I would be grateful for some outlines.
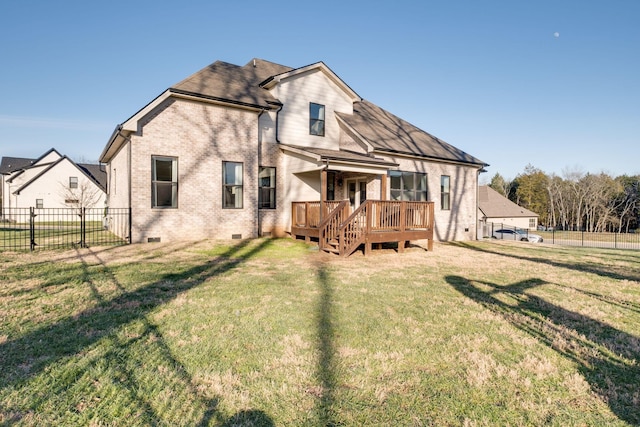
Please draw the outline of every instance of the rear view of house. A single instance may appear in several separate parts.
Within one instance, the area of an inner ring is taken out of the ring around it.
[[[370,205],[370,211],[382,212],[383,207],[371,205],[371,201],[416,201],[412,208],[403,205],[403,228],[411,214],[416,228],[428,213],[433,227],[430,234],[437,240],[475,240],[477,223],[477,176],[486,164],[362,98],[322,62],[294,69],[257,58],[242,66],[217,61],[169,88],[116,128],[101,154],[100,161],[106,164],[108,179],[108,205],[113,208],[130,207],[132,214],[131,242],[212,238],[249,238],[264,235],[279,236],[316,226],[300,219],[300,212],[309,215],[309,202],[321,203],[320,220],[339,205],[348,214]],[[420,203],[431,202],[430,213]]]

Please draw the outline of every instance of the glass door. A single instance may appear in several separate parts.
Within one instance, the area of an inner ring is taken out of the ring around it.
[[[352,180],[348,180],[347,183],[348,196],[352,213],[357,208],[366,200],[366,188],[367,184],[366,180],[360,179],[356,179]]]

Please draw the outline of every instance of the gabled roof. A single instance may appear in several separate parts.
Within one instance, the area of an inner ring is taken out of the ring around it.
[[[348,95],[352,100],[354,102],[361,100],[360,96],[354,91],[327,66],[322,61],[295,69],[271,76],[267,79],[259,84],[262,88],[269,89],[273,87],[283,80],[289,78],[312,71],[317,70],[322,72]]]
[[[505,218],[528,217],[539,217],[539,215],[518,205],[488,186],[479,186],[478,191],[478,206],[486,218]]]
[[[0,174],[7,175],[30,166],[37,160],[35,159],[24,158],[14,157],[2,157],[0,164]]]
[[[100,172],[95,169],[100,168],[100,165],[86,165],[81,166],[69,158],[65,155],[54,162],[49,164],[41,171],[13,192],[14,194],[18,194],[30,185],[39,179],[49,171],[64,161],[68,161],[82,173],[99,187],[102,191],[106,191],[106,171],[101,171],[105,176],[101,176]],[[96,176],[100,177],[100,181]]]
[[[217,61],[190,76],[170,88],[170,92],[185,94],[250,106],[267,107],[271,104],[279,104],[278,100],[273,97],[270,92],[261,88],[258,84],[274,75],[278,75],[292,70],[291,68],[260,59],[254,59],[242,67],[222,61]]]
[[[488,165],[482,161],[426,132],[419,128],[370,102],[365,100],[354,103],[354,114],[336,113],[343,122],[355,135],[374,151],[384,152],[429,158],[439,160],[471,164],[483,167]]]

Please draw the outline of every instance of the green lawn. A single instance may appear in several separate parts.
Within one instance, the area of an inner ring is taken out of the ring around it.
[[[560,247],[491,241],[435,245],[433,253],[414,246],[401,255],[386,249],[364,258],[359,252],[346,259],[322,254],[297,240],[261,240],[250,241],[148,244],[35,253],[0,253],[0,425],[183,425],[187,426],[454,425],[640,425],[640,252]]]

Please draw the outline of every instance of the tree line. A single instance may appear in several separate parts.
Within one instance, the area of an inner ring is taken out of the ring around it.
[[[524,171],[512,180],[506,180],[497,172],[493,177],[489,186],[515,203],[532,211],[539,215],[539,224],[565,230],[576,230],[594,232],[630,232],[638,228],[640,221],[640,175],[629,176],[625,175],[613,177],[605,173],[595,174],[565,170],[561,176],[546,173],[528,164]]]

